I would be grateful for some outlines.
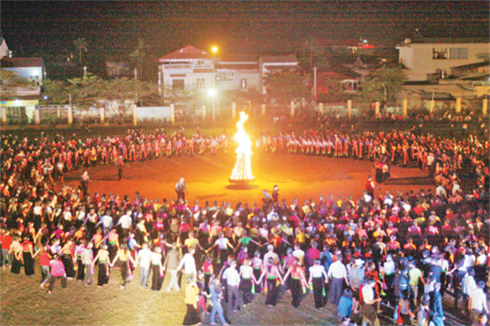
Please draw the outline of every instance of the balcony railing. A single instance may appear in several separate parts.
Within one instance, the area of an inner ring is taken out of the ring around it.
[[[40,93],[40,87],[16,87],[2,86],[1,88],[0,86],[0,91],[2,94],[15,95],[20,95],[18,96],[27,95],[39,95]]]
[[[165,70],[176,69],[192,69],[193,67],[193,65],[189,64],[176,64],[174,65],[170,64],[168,65],[163,65],[163,69]]]

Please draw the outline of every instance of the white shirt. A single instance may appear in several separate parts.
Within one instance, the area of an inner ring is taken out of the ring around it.
[[[152,252],[151,257],[151,261],[152,265],[159,265],[161,262],[162,258],[162,254],[160,253]]]
[[[304,260],[305,253],[304,251],[300,249],[297,249],[292,252],[292,253],[295,258],[298,258],[301,264],[303,263],[303,258]]]
[[[372,287],[370,286],[365,285],[362,289],[362,293],[364,302],[369,303],[367,302],[372,302],[374,299],[374,291]]]
[[[247,266],[244,265],[240,266],[240,271],[242,278],[249,279],[252,277],[253,272],[253,268],[251,266]]]
[[[41,215],[42,213],[42,206],[35,206],[33,210],[34,215]]]
[[[112,217],[108,215],[103,215],[101,219],[102,219],[102,224],[105,226],[103,227],[109,228],[112,222]]]
[[[482,254],[478,256],[476,261],[477,263],[477,265],[486,265],[487,261],[487,256],[484,254]]]
[[[464,267],[467,269],[474,266],[476,260],[474,255],[464,255]]]
[[[88,216],[89,221],[93,223],[96,223],[97,219],[97,215],[94,211],[94,213],[89,213]]]
[[[486,295],[483,290],[484,289],[478,288],[477,289],[470,293],[471,303],[471,308],[480,312],[484,312],[484,311],[486,307],[486,311],[488,311],[488,307]]]
[[[395,273],[395,265],[393,261],[386,261],[383,266],[386,274],[391,275]]]
[[[365,202],[368,203],[372,201],[372,197],[370,195],[366,194],[365,193],[363,197]]]
[[[229,242],[228,238],[223,237],[216,240],[216,244],[219,248],[220,250],[224,250],[226,249]]]
[[[188,253],[184,255],[179,264],[178,269],[179,271],[184,265],[184,270],[185,274],[190,274],[197,275],[196,266],[194,257],[190,254]]]
[[[63,212],[63,216],[64,220],[71,220],[72,216],[71,212],[68,210],[67,210]]]
[[[476,281],[475,281],[474,277],[472,277],[468,275],[466,275],[463,280],[463,293],[464,293],[468,295],[470,294],[477,289]]]
[[[138,258],[140,267],[145,268],[149,268],[151,263],[152,253],[153,252],[149,249],[147,248],[145,249],[141,249],[138,253]]]
[[[329,277],[338,278],[343,278],[347,277],[347,271],[345,265],[339,260],[331,264],[331,266],[328,271],[328,275]]]
[[[93,260],[93,254],[92,249],[86,248],[85,248],[82,253],[81,259],[82,257],[82,263],[85,264],[91,264]]]
[[[118,224],[120,224],[123,229],[129,229],[131,225],[132,221],[132,218],[128,215],[126,214],[121,216],[118,222]]]
[[[435,157],[431,154],[430,153],[427,157],[427,166],[431,166],[433,163],[435,159]]]
[[[452,188],[452,194],[455,195],[457,191],[460,191],[461,189],[460,185],[456,183],[455,183]]]
[[[445,189],[442,186],[438,186],[436,189],[436,196],[447,197],[447,193]]]
[[[310,275],[314,278],[318,278],[322,277],[323,273],[325,273],[325,270],[323,265],[314,265],[309,268]]]
[[[238,286],[240,282],[240,279],[238,271],[237,272],[236,268],[230,267],[226,269],[223,274],[223,279],[226,279],[227,283],[227,285],[232,286]]]

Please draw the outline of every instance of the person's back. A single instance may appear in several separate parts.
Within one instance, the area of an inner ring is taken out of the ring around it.
[[[401,291],[408,289],[409,283],[409,279],[408,281],[407,275],[402,272],[401,272],[395,277],[394,286],[394,291],[395,297],[399,297],[401,295]]]
[[[171,248],[167,253],[165,261],[165,267],[169,268],[167,269],[175,270],[178,268],[180,261],[180,254],[179,250],[175,248]]]
[[[197,296],[199,293],[199,289],[196,283],[195,282],[193,283],[188,283],[186,287],[185,298],[185,303],[189,305],[195,305],[195,304],[197,301]]]
[[[349,280],[351,287],[355,289],[359,289],[362,282],[364,278],[364,269],[361,265],[359,267],[357,263],[356,266],[350,270],[349,275]]]
[[[346,295],[342,295],[339,301],[338,308],[338,314],[341,319],[345,317],[350,317],[351,315],[353,302],[352,297],[350,297]]]
[[[54,259],[53,261],[52,259],[50,263],[51,267],[51,274],[56,277],[63,276],[64,276],[65,272],[65,268],[63,263],[62,261],[58,259]]]
[[[326,271],[328,271],[330,267],[330,266],[333,262],[333,254],[328,250],[326,250],[321,253],[320,257],[322,264],[324,267]]]
[[[151,261],[152,251],[149,249],[147,248],[143,248],[145,249],[141,249],[138,253],[140,266],[145,268],[149,268],[150,267]]]
[[[214,282],[210,284],[209,289],[210,289],[211,301],[214,303],[219,301],[221,292],[221,288],[215,283]]]

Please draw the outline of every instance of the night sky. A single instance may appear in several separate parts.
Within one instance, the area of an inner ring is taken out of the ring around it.
[[[378,1],[372,2],[350,1],[308,1],[296,2],[274,1],[247,2],[243,1],[224,2],[220,1],[208,2],[199,1],[133,2],[108,1],[104,2],[70,2],[64,1],[50,2],[1,1],[1,31],[9,46],[17,55],[30,56],[52,55],[72,50],[72,41],[83,36],[88,40],[92,59],[114,56],[124,57],[136,47],[138,38],[143,38],[149,47],[148,54],[158,57],[189,44],[205,50],[216,44],[222,53],[257,53],[269,51],[291,51],[312,36],[320,43],[332,40],[337,43],[351,43],[362,37],[374,44],[395,44],[411,36],[415,28],[419,28],[425,37],[489,37],[489,1]]]

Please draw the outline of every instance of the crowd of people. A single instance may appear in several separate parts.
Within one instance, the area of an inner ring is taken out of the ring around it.
[[[147,135],[130,129],[126,137],[63,140],[58,134],[53,141],[46,136],[30,140],[2,134],[1,222],[1,264],[15,274],[35,275],[36,256],[41,270],[40,288],[48,284],[50,294],[58,278],[66,288],[68,279],[77,279],[87,287],[96,282],[101,287],[108,283],[110,274],[118,267],[122,290],[129,285],[136,268],[140,269],[139,285],[160,292],[167,274],[170,278],[167,291],[180,291],[182,275],[186,277],[185,300],[187,307],[184,325],[200,323],[199,311],[207,311],[206,302],[212,302],[211,324],[218,315],[221,324],[227,323],[221,301],[226,301],[230,313],[251,303],[259,292],[267,292],[265,304],[274,307],[286,291],[291,291],[292,306],[299,307],[307,293],[313,292],[315,308],[320,309],[328,304],[338,307],[339,321],[346,324],[379,324],[379,313],[399,324],[444,325],[442,298],[448,292],[454,296],[454,306],[471,318],[473,325],[485,325],[489,313],[485,291],[488,278],[490,219],[488,210],[488,142],[472,136],[463,141],[416,135],[406,132],[346,134],[309,130],[299,137],[293,134],[261,137],[256,144],[265,151],[371,159],[381,164],[419,165],[437,178],[437,188],[403,193],[379,193],[372,178],[368,179],[362,196],[343,198],[333,196],[289,202],[280,199],[278,185],[270,193],[264,190],[261,204],[207,202],[190,204],[185,200],[186,188],[176,185],[177,199],[149,200],[137,191],[134,196],[90,194],[88,173],[83,173],[79,189],[63,186],[63,174],[66,170],[116,162],[122,156],[125,162],[162,156],[167,143],[182,148],[171,153],[193,152],[205,142],[205,151],[226,150],[230,143],[225,136],[204,138],[198,130],[191,140],[198,145],[187,147],[183,129],[167,138],[163,129]],[[458,174],[475,176],[474,188],[465,191],[458,185]]]

